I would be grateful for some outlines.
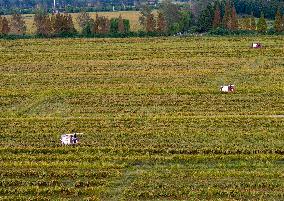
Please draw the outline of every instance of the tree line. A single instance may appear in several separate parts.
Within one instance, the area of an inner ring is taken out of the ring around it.
[[[260,18],[256,20],[253,14],[240,18],[238,16],[234,2],[230,0],[222,1],[209,2],[201,7],[180,6],[171,2],[170,0],[165,0],[160,6],[158,10],[154,10],[145,4],[141,6],[139,22],[141,24],[142,30],[138,33],[134,33],[130,31],[130,21],[127,19],[123,19],[121,15],[117,18],[108,18],[97,14],[94,20],[87,12],[83,11],[75,18],[81,30],[76,30],[74,24],[72,16],[67,13],[58,13],[50,14],[42,9],[38,10],[34,16],[34,24],[36,28],[35,35],[43,37],[66,36],[73,36],[78,35],[90,37],[99,36],[121,36],[125,37],[133,35],[135,36],[146,35],[152,36],[163,35],[171,35],[179,33],[197,33],[210,32],[218,30],[228,30],[233,32],[241,30],[254,31],[262,33],[266,33],[268,28],[264,13],[262,11]],[[15,35],[26,35],[26,25],[22,15],[15,12],[9,20],[4,16],[0,16],[0,36]],[[275,16],[274,26],[272,31],[276,33],[280,33],[284,32],[284,16],[278,7]]]
[[[146,0],[56,0],[56,5],[58,10],[69,13],[74,12],[79,12],[82,8],[90,12],[103,11],[112,11],[114,5],[116,10],[137,10],[143,4],[150,2]],[[284,12],[284,4],[283,0],[232,0],[235,6],[237,13],[244,15],[251,15],[252,12],[255,17],[259,18],[262,11],[267,19],[273,19],[275,16],[277,8],[279,8],[281,12]],[[15,11],[22,14],[35,13],[38,7],[42,7],[52,12],[53,6],[53,0],[0,0],[0,14],[6,15],[11,14]],[[193,4],[197,4],[196,9],[204,7],[202,4],[207,4],[208,2],[212,2],[212,0],[177,0],[185,3],[190,2]],[[158,8],[163,1],[152,1]]]
[[[73,18],[71,14],[63,13],[56,13],[51,15],[43,10],[38,10],[34,16],[34,24],[36,28],[35,35],[42,37],[52,37],[57,36],[62,37],[79,35],[91,37],[96,35],[117,34],[126,34],[130,32],[130,24],[128,19],[123,19],[121,15],[117,18],[113,18],[109,19],[103,16],[99,16],[97,13],[95,19],[91,18],[89,14],[84,11],[79,14],[76,20],[81,30],[80,31],[76,30],[74,25]],[[15,35],[26,35],[26,25],[24,20],[21,14],[14,13],[9,21],[6,16],[5,18],[0,15],[0,36]]]
[[[190,7],[181,7],[173,3],[169,0],[164,0],[158,10],[156,16],[155,14],[156,10],[151,10],[149,6],[144,5],[141,9],[140,14],[140,23],[146,32],[161,32],[161,30],[165,33],[169,34],[184,33],[202,33],[217,30],[227,30],[233,32],[244,30],[247,31],[256,31],[262,33],[269,31],[275,33],[279,33],[284,31],[284,15],[282,16],[280,8],[277,9],[274,17],[275,21],[273,28],[268,30],[268,27],[264,12],[261,11],[260,18],[256,19],[253,13],[240,17],[238,15],[234,1],[229,0],[221,1],[196,0],[196,4]]]

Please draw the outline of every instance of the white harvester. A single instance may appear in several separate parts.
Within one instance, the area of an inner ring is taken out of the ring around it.
[[[235,87],[236,86],[231,84],[229,85],[225,85],[220,87],[220,91],[226,93],[234,93],[236,89]]]
[[[262,48],[262,44],[258,42],[257,43],[253,43],[251,44],[251,48]]]
[[[78,137],[76,136],[79,135],[84,134],[82,133],[72,133],[70,134],[62,134],[61,137],[60,142],[61,140],[62,145],[73,145],[78,143],[79,141]]]

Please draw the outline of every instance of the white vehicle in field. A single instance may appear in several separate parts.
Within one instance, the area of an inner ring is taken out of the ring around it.
[[[232,84],[228,85],[225,85],[220,87],[220,91],[226,93],[234,93],[236,89],[235,86],[236,85],[230,85]]]
[[[260,43],[252,43],[251,47],[254,48],[262,48],[262,44]]]
[[[78,143],[79,141],[78,137],[76,136],[79,134],[83,134],[81,133],[73,133],[71,134],[65,134],[61,135],[61,139],[60,140],[63,146],[64,145],[73,145]]]

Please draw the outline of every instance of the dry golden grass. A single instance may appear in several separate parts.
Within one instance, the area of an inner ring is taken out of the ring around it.
[[[118,18],[120,14],[124,19],[129,19],[130,21],[131,30],[133,31],[137,31],[141,28],[139,24],[139,12],[135,11],[122,11],[118,12],[101,12],[97,14],[108,17],[109,19],[114,18]],[[94,18],[95,18],[96,13],[90,13],[91,17]],[[74,17],[78,15],[79,14],[72,14]]]

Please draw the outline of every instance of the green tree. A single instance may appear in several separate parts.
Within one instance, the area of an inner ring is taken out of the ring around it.
[[[125,33],[129,33],[130,31],[130,23],[129,19],[123,19],[124,26],[125,32]]]
[[[211,29],[212,29],[213,24],[214,12],[212,7],[211,4],[208,4],[207,8],[204,10],[202,12],[198,18],[198,24],[197,22],[200,31],[203,32],[205,32]]]
[[[110,23],[110,32],[113,33],[118,33],[118,18],[111,18]]]
[[[82,35],[89,37],[93,35],[93,31],[92,33],[93,27],[93,22],[92,21],[85,23],[85,24],[82,30]]]
[[[282,23],[281,20],[282,22],[282,17],[279,9],[278,9],[275,16],[274,27],[276,32],[282,32],[283,31],[282,27]]]
[[[180,32],[180,28],[181,30],[179,23],[175,23],[170,27],[169,31],[172,35],[173,34]]]
[[[119,19],[117,18],[112,18],[110,21],[110,32],[113,33],[119,33],[118,27],[118,23]],[[124,28],[124,33],[128,33],[130,30],[130,23],[128,19],[122,19]]]
[[[258,21],[257,26],[257,31],[261,33],[265,33],[267,30],[267,25],[266,21],[264,17],[264,13],[262,11],[261,16]]]
[[[181,18],[179,22],[179,26],[180,30],[178,31],[184,32],[188,31],[190,28],[192,22],[191,21],[191,16],[189,12],[185,10],[186,11],[180,11],[181,15]]]
[[[198,19],[198,18],[201,14],[207,7],[208,5],[212,3],[212,0],[191,0],[191,10],[195,18]]]

